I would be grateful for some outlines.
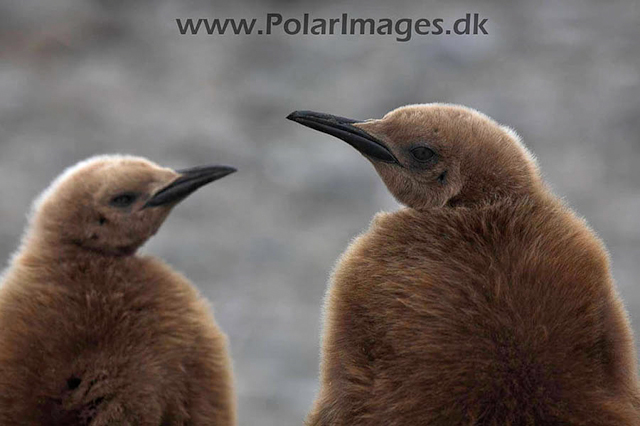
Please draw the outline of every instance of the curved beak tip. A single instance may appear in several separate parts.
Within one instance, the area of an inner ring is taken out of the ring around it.
[[[389,148],[379,139],[357,126],[361,121],[330,114],[308,111],[299,110],[291,113],[286,118],[313,129],[336,137],[346,142],[359,151],[371,159],[384,162],[398,164],[398,161]]]
[[[294,111],[287,116],[286,119],[297,122],[298,121],[304,117],[305,113],[309,113],[306,111],[301,111],[295,110],[297,111]]]
[[[237,171],[235,167],[220,165],[215,165],[211,166],[200,166],[187,169],[177,170],[179,177],[159,191],[149,199],[143,208],[152,207],[176,203],[181,201],[201,187],[224,177]]]
[[[230,166],[218,166],[220,171],[221,172],[219,172],[221,176],[218,178],[224,177],[228,175],[232,174],[238,171],[238,169],[234,167]]]

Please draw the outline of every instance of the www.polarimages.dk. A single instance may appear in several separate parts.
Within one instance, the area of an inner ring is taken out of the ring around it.
[[[449,25],[441,18],[428,19],[424,18],[415,19],[409,18],[392,19],[388,18],[350,18],[346,12],[339,17],[331,18],[322,18],[312,17],[307,12],[300,18],[284,18],[280,13],[268,13],[263,20],[264,24],[260,29],[256,27],[259,18],[176,18],[176,24],[181,35],[196,35],[200,34],[209,35],[271,35],[277,32],[293,35],[374,35],[382,36],[395,35],[397,41],[403,42],[410,41],[413,35],[488,35],[485,25],[489,19],[480,17],[478,13],[468,13],[462,18],[456,19]]]

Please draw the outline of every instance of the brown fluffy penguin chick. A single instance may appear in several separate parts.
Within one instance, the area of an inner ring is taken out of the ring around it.
[[[157,231],[173,207],[199,187],[236,170],[225,166],[208,166],[179,171],[160,167],[142,158],[123,156],[101,156],[78,164],[61,175],[37,201],[21,246],[3,277],[0,289],[0,425],[100,426],[105,425],[150,426],[169,425],[235,425],[235,410],[230,363],[226,347],[226,337],[218,328],[206,302],[185,278],[156,258],[135,255],[136,250]]]
[[[308,425],[358,426],[477,425],[640,425],[640,398],[633,338],[629,322],[610,275],[607,251],[586,223],[551,193],[541,178],[534,160],[513,132],[476,111],[455,105],[428,104],[402,107],[377,120],[359,121],[307,111],[294,112],[287,118],[342,139],[363,153],[373,164],[391,193],[406,207],[396,212],[377,214],[367,231],[353,242],[337,264],[327,296],[319,395],[307,420]]]

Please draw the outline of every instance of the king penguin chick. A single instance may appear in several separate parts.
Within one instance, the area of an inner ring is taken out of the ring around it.
[[[534,159],[514,132],[473,109],[443,103],[401,107],[376,120],[359,121],[308,111],[292,112],[289,119],[346,141],[371,161],[390,192],[406,209],[376,215],[368,230],[352,243],[337,264],[326,299],[322,351],[320,391],[306,423],[311,426],[524,425],[640,425],[640,393],[633,339],[629,321],[611,277],[606,249],[587,224],[551,193],[542,179]]]
[[[175,205],[201,186],[232,173],[235,169],[225,166],[207,166],[178,171],[161,167],[143,158],[124,156],[99,156],[79,163],[58,177],[36,202],[22,245],[4,274],[0,288],[0,425],[103,426],[235,425],[235,402],[232,390],[232,377],[225,336],[218,328],[206,302],[186,279],[156,258],[136,255],[136,250],[154,235]]]

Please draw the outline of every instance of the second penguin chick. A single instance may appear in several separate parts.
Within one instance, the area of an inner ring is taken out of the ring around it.
[[[606,249],[587,224],[551,193],[541,178],[534,160],[514,133],[477,111],[454,105],[428,104],[402,107],[377,120],[359,121],[308,111],[293,112],[288,118],[344,140],[367,156],[392,194],[407,207],[396,212],[376,215],[368,231],[353,242],[338,262],[326,300],[326,316],[322,347],[321,388],[307,425],[358,426],[475,425],[479,426],[554,425],[640,425],[640,395],[633,337],[627,316],[613,284]]]
[[[234,425],[236,417],[231,368],[225,335],[218,328],[206,302],[186,279],[156,258],[136,255],[136,250],[154,235],[174,206],[200,187],[236,171],[228,166],[208,166],[178,171],[161,167],[143,158],[124,156],[99,156],[82,162],[62,174],[37,201],[21,246],[4,275],[0,287],[0,424],[28,426],[179,425]]]

